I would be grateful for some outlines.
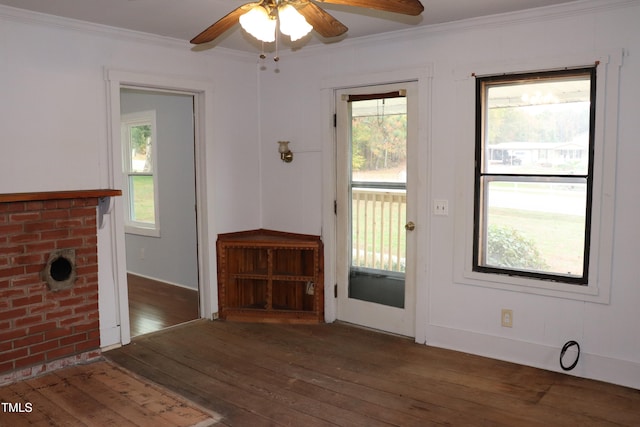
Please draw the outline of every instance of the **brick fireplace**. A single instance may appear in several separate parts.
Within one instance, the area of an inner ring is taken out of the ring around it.
[[[100,357],[100,336],[98,302],[97,227],[100,201],[108,197],[120,195],[119,190],[85,190],[83,191],[34,193],[0,194],[0,384],[17,380],[60,367]]]

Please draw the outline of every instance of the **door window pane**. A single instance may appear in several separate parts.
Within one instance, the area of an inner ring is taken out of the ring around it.
[[[398,94],[386,94],[379,98],[374,95],[366,95],[363,100],[350,101],[351,121],[351,237],[352,253],[349,280],[349,297],[400,308],[404,308],[404,294],[406,262],[406,188],[407,166],[407,98]]]
[[[358,182],[383,182],[406,183],[406,146],[407,112],[406,98],[402,97],[395,98],[375,99],[352,102],[352,136],[352,180]]]

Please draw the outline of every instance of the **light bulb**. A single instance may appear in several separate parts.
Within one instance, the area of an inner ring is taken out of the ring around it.
[[[278,12],[280,23],[280,31],[284,34],[290,36],[291,40],[295,41],[307,35],[313,28],[299,12],[294,7],[289,4],[287,4],[278,8]]]
[[[238,18],[243,29],[259,40],[265,42],[271,42],[275,41],[275,36],[276,20],[272,19],[265,8],[261,6],[256,6]]]

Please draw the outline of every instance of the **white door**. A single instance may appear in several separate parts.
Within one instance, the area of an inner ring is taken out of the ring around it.
[[[417,82],[338,90],[336,96],[337,160],[337,257],[336,268],[338,283],[338,319],[343,321],[411,337],[415,337],[415,234],[416,220],[415,195],[417,167],[414,163],[417,159]]]

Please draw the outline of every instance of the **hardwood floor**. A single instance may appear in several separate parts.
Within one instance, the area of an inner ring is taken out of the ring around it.
[[[59,370],[48,374],[9,385],[0,388],[0,401],[13,405],[14,410],[0,410],[0,426],[12,427],[27,426],[92,426],[99,427],[110,426],[127,427],[142,426],[165,427],[214,426],[223,427],[223,423],[217,423],[218,415],[205,412],[171,392],[132,375],[121,368],[104,361],[85,365],[78,365]]]
[[[132,274],[127,274],[129,302],[130,320],[130,331],[132,337],[153,332],[172,326],[199,318],[199,304],[197,291],[156,281]]]
[[[256,324],[201,320],[138,338],[130,345],[104,353],[105,357],[221,415],[224,424],[243,426],[425,426],[434,425],[479,426],[640,426],[640,391],[562,374],[416,344],[410,340],[341,324],[298,325]]]

